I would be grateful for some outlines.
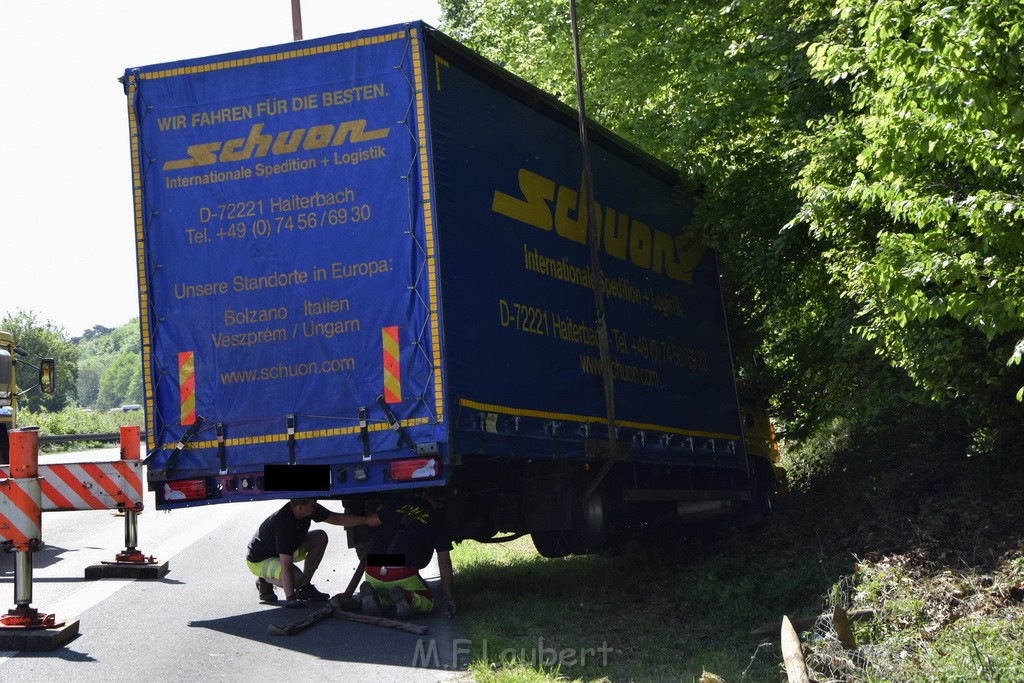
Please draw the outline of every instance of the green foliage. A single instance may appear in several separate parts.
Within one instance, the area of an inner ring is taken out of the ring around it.
[[[79,404],[85,406],[98,406],[99,391],[100,383],[105,367],[105,358],[94,356],[90,357],[82,357],[79,362],[79,374],[77,386]],[[84,350],[79,346],[80,353]]]
[[[141,353],[141,342],[138,318],[134,318],[118,328],[109,328],[98,325],[87,331],[77,341],[84,357],[115,355],[123,351],[137,353]]]
[[[111,408],[127,403],[141,404],[143,395],[141,380],[141,361],[139,355],[128,352],[121,352],[101,376],[97,405],[101,408]]]
[[[115,329],[96,326],[84,334],[77,342],[81,357],[78,388],[80,405],[92,407],[98,410],[105,410],[129,403],[141,404],[143,400],[141,357],[141,344],[137,318]]]
[[[98,325],[87,331],[80,338],[69,339],[65,331],[49,321],[42,322],[34,312],[19,311],[0,319],[0,329],[10,332],[17,343],[30,354],[18,372],[19,387],[23,389],[35,383],[37,374],[27,363],[37,364],[41,357],[53,357],[56,361],[56,389],[52,396],[36,390],[30,391],[20,399],[20,408],[35,412],[43,410],[57,412],[75,404],[103,411],[128,403],[139,404],[143,402],[141,347],[138,319],[134,319],[117,328],[108,328]]]
[[[92,434],[117,434],[121,426],[136,426],[143,428],[144,415],[142,411],[119,412],[98,412],[77,407],[67,407],[58,412],[38,412],[24,411],[19,414],[19,422],[23,425],[34,425],[39,427],[41,434],[50,436]],[[62,444],[43,444],[40,449],[44,453],[85,450],[92,447],[109,447],[110,443],[73,441]]]
[[[955,608],[961,599],[985,593],[990,577],[967,576],[957,580],[956,585],[942,584],[947,591],[939,600],[931,599],[922,576],[910,577],[898,563],[863,563],[859,572],[855,601],[858,607],[872,607],[876,618],[855,628],[857,640],[871,653],[855,680],[876,681],[904,681],[911,683],[953,682],[966,680],[1017,681],[1024,677],[1024,657],[1020,646],[1024,631],[1019,619],[961,619]]]
[[[817,118],[810,143],[811,157],[798,184],[804,204],[798,216],[820,240],[833,246],[825,255],[832,285],[858,308],[855,332],[873,344],[878,353],[941,403],[957,399],[970,412],[985,419],[1008,413],[1007,405],[1024,380],[1019,367],[1024,329],[1024,201],[1021,170],[1024,159],[1024,98],[1018,85],[1022,70],[1019,7],[994,0],[946,3],[893,1],[839,0],[836,25],[806,48],[817,78],[847,100],[844,113]]]
[[[19,406],[21,410],[37,411],[41,410],[58,411],[68,405],[74,404],[77,375],[78,352],[63,329],[49,321],[42,322],[34,312],[18,310],[15,314],[7,313],[0,321],[0,329],[12,334],[15,344],[23,348],[28,354],[27,358],[15,360],[19,365],[17,372],[18,389],[24,390],[38,382],[38,372],[28,364],[37,365],[40,358],[54,358],[56,362],[54,394],[45,394],[37,389],[29,391],[19,398]]]

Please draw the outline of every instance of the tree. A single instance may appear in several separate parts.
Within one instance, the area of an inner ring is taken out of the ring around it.
[[[100,382],[104,367],[104,359],[97,356],[82,357],[79,362],[79,375],[77,383],[77,394],[79,405],[86,407],[93,407],[97,406]]]
[[[29,354],[25,359],[18,358],[18,388],[24,390],[37,382],[37,372],[27,364],[38,365],[39,358],[52,357],[56,360],[55,389],[54,394],[45,394],[37,389],[26,393],[19,400],[20,407],[35,412],[45,411],[56,412],[75,402],[78,353],[64,329],[55,325],[50,321],[42,322],[34,312],[18,310],[15,314],[7,313],[0,322],[0,329],[12,334],[15,342]]]
[[[1024,381],[1019,363],[1024,346],[1024,92],[1020,87],[1024,33],[1017,4],[991,0],[963,0],[939,3],[922,0],[838,0],[836,25],[806,48],[817,79],[845,99],[844,111],[816,119],[810,157],[798,184],[803,204],[797,220],[807,223],[818,239],[831,245],[826,254],[826,267],[841,295],[857,306],[856,332],[937,401],[957,401],[972,418],[1012,419],[1012,397]]]
[[[97,326],[86,332],[79,341],[80,364],[79,394],[82,405],[105,409],[128,403],[140,403],[142,399],[141,380],[141,343],[138,320],[136,318],[117,328],[108,328]],[[131,356],[131,361],[123,359],[124,355]],[[128,368],[131,372],[126,374]]]
[[[142,403],[141,361],[138,355],[126,351],[119,354],[114,362],[104,372],[100,380],[97,406],[103,409],[113,408],[128,403]]]
[[[77,343],[86,342],[103,337],[114,331],[112,328],[109,328],[102,325],[94,325],[93,327],[83,332],[82,336],[71,340]]]

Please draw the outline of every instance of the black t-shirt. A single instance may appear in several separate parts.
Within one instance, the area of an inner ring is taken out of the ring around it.
[[[312,522],[323,522],[330,516],[330,511],[318,503],[312,516],[297,520],[289,502],[265,520],[250,541],[248,548],[247,561],[260,562],[267,559],[276,558],[281,554],[293,554],[304,541]]]
[[[434,509],[427,501],[417,500],[394,506],[387,506],[377,513],[382,522],[380,530],[368,550],[368,555],[395,555],[404,556],[404,566],[415,567],[422,570],[429,564],[434,551],[451,551],[452,545],[446,529],[443,510]],[[372,562],[373,558],[368,556],[368,561]]]

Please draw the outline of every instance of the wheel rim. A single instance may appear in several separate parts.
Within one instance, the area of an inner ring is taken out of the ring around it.
[[[583,507],[583,518],[585,526],[589,534],[593,537],[597,537],[602,534],[604,526],[604,519],[603,502],[600,493],[595,490],[584,500]]]

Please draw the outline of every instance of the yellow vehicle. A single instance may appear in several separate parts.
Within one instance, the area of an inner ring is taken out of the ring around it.
[[[785,496],[788,492],[788,483],[786,471],[780,464],[780,454],[771,420],[766,410],[748,398],[741,395],[740,402],[742,416],[744,424],[744,441],[747,452],[750,456],[755,477],[760,479],[764,493],[768,494],[769,501]]]
[[[9,451],[8,432],[17,426],[17,403],[19,396],[37,387],[45,393],[54,393],[55,361],[51,358],[41,359],[38,367],[24,360],[28,355],[24,349],[15,345],[12,335],[6,332],[0,332],[0,464],[7,464],[9,460]],[[20,362],[38,371],[38,383],[19,391],[16,379],[16,367]]]

